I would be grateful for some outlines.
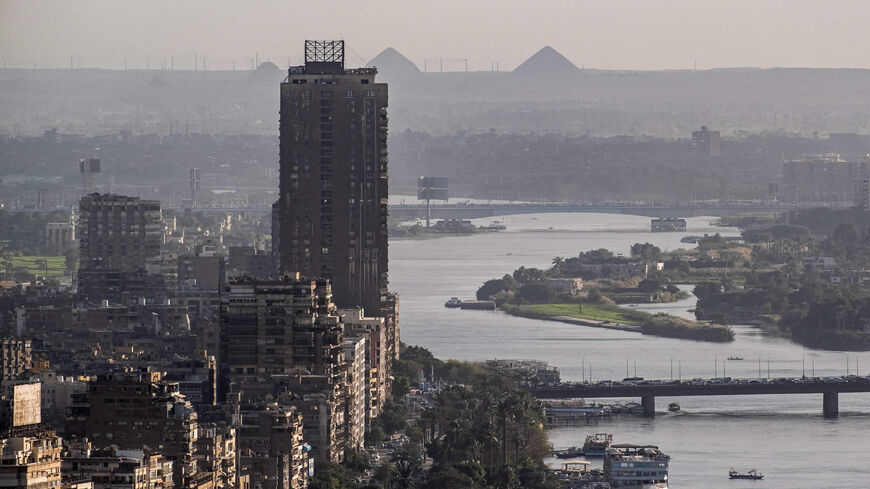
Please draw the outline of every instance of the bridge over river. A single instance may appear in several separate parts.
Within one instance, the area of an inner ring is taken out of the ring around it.
[[[666,204],[590,204],[568,203],[519,203],[431,204],[431,217],[438,219],[466,219],[492,217],[515,214],[541,213],[579,212],[626,214],[653,217],[668,217],[683,218],[703,216],[727,216],[745,213],[770,212],[780,212],[810,208],[819,205],[801,204],[789,204],[777,202],[693,202]],[[426,217],[426,204],[394,204],[389,206],[390,216],[406,219]]]
[[[651,416],[655,415],[655,397],[745,395],[822,394],[822,404],[824,416],[835,418],[838,414],[838,394],[843,393],[870,392],[870,376],[854,376],[817,378],[732,379],[728,378],[685,380],[647,380],[643,381],[563,383],[555,385],[534,387],[531,392],[540,399],[605,398],[620,398],[627,397],[640,398],[645,415]]]

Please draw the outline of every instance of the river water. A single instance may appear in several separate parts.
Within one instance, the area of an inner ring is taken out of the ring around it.
[[[735,326],[735,342],[722,344],[644,336],[639,334],[509,316],[497,311],[464,311],[442,307],[448,297],[472,298],[477,288],[487,279],[501,276],[521,266],[547,268],[554,256],[573,256],[580,251],[601,248],[626,253],[633,242],[650,242],[666,250],[692,246],[678,242],[682,235],[712,233],[735,235],[737,230],[711,227],[712,218],[689,218],[687,233],[650,233],[649,218],[614,214],[564,213],[505,216],[506,232],[422,240],[397,240],[390,243],[391,288],[400,293],[402,341],[426,347],[441,359],[478,360],[501,358],[544,360],[560,369],[563,380],[620,379],[627,374],[648,378],[711,377],[715,374],[736,377],[823,375],[841,375],[847,372],[870,373],[870,353],[850,353],[812,350],[751,326]],[[593,422],[586,426],[550,429],[549,438],[556,449],[581,444],[587,434],[599,431],[613,433],[615,443],[655,444],[671,456],[670,479],[672,488],[870,488],[870,394],[840,394],[840,418],[823,418],[821,394],[813,395],[658,398],[656,418],[621,416]],[[767,476],[763,482],[727,480],[727,470],[732,466],[742,471],[756,466]],[[690,317],[694,299],[673,304],[637,306],[654,312],[660,310]],[[682,413],[665,413],[668,402],[680,402]],[[726,361],[727,356],[742,356],[744,361]]]

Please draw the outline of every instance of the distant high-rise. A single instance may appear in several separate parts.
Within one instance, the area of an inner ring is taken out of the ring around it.
[[[720,156],[720,131],[710,131],[707,126],[701,126],[700,131],[693,131],[691,143],[692,149],[696,160],[701,161],[714,157]]]
[[[190,193],[191,207],[197,207],[197,196],[200,189],[200,176],[198,168],[191,168],[189,172]]]
[[[101,172],[101,163],[100,159],[94,158],[82,158],[79,162],[79,166],[81,178],[81,189],[82,195],[88,195],[94,192],[94,181],[93,183],[94,174]]]
[[[375,82],[376,68],[344,69],[344,41],[305,41],[305,65],[290,68],[288,78],[281,85],[280,114],[280,193],[277,226],[279,263],[282,272],[299,272],[306,278],[325,278],[331,281],[335,302],[341,307],[360,306],[375,313],[380,312],[382,295],[386,292],[388,267],[387,246],[387,84]]]
[[[833,203],[856,203],[859,207],[863,205],[861,201],[863,191],[862,182],[870,177],[870,158],[866,157],[858,160],[849,160],[841,158],[839,154],[806,155],[783,161],[783,200],[790,202]]]
[[[81,198],[79,206],[80,214],[77,233],[79,237],[80,250],[79,295],[82,300],[98,303],[106,299],[115,299],[121,290],[129,289],[127,278],[135,273],[144,272],[146,261],[160,255],[163,236],[160,202],[118,195],[104,194],[90,194]]]

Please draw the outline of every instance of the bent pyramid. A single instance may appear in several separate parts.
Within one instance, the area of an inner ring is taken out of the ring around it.
[[[550,46],[545,46],[525,61],[513,71],[513,73],[526,74],[541,74],[556,75],[575,74],[580,72],[579,68],[553,48]]]
[[[407,75],[420,73],[419,69],[415,64],[392,47],[388,47],[383,51],[367,63],[365,67],[376,67],[379,73],[387,75]]]

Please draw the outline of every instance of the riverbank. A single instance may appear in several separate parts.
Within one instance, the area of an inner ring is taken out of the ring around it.
[[[630,320],[626,322],[614,321],[610,319],[595,319],[596,316],[590,313],[588,316],[572,315],[555,313],[549,314],[541,310],[550,310],[559,311],[566,308],[561,306],[572,306],[575,310],[578,304],[555,304],[525,305],[503,304],[498,308],[508,314],[519,317],[534,319],[549,320],[582,326],[641,333],[641,326],[636,321]],[[607,311],[614,317],[618,316],[611,311]]]
[[[729,342],[734,340],[734,332],[730,327],[718,324],[693,321],[663,313],[653,314],[625,309],[603,302],[599,303],[526,304],[501,303],[498,308],[511,315],[529,318],[556,321],[570,324],[639,333],[647,335],[711,342]]]

